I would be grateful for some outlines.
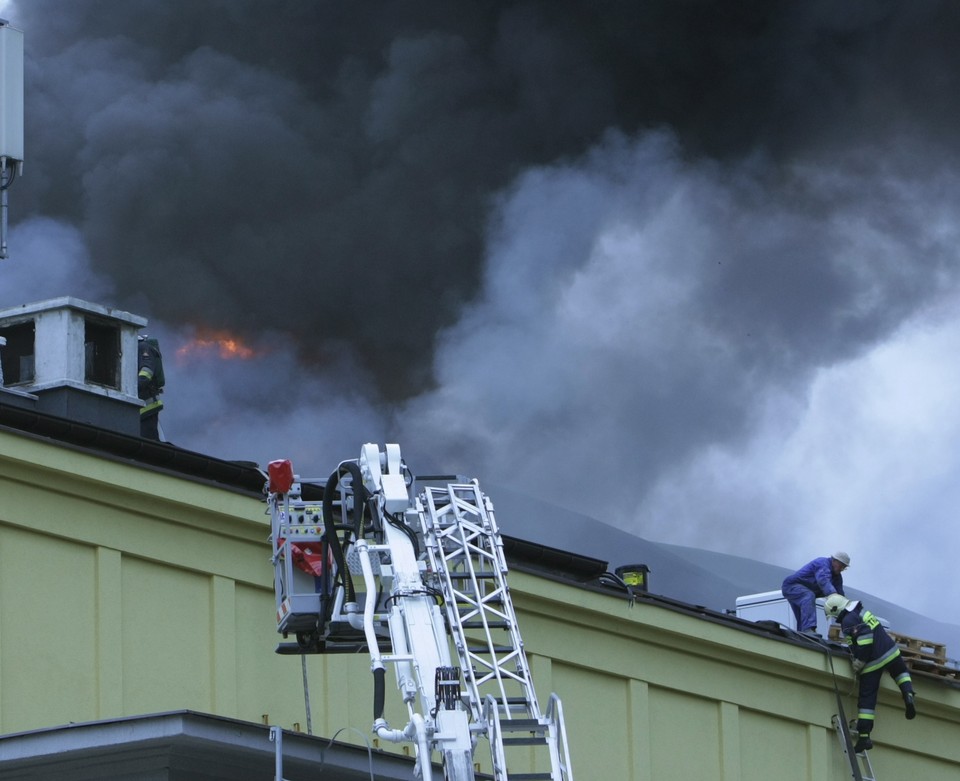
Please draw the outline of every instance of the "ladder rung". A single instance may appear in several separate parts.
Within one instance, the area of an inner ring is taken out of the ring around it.
[[[505,746],[514,745],[546,745],[546,737],[542,736],[532,736],[530,737],[504,738],[500,739]]]
[[[496,706],[499,712],[506,714],[513,711],[526,711],[529,713],[532,707],[530,702],[527,698],[520,696],[515,697],[507,697],[505,701],[501,699],[496,700]],[[462,698],[469,699],[469,695],[465,691]]]
[[[454,580],[466,580],[475,577],[479,579],[489,579],[497,577],[499,573],[495,571],[476,571],[472,573],[468,572],[448,572],[449,577]]]
[[[485,622],[481,620],[472,620],[470,621],[462,622],[463,629],[482,629],[486,627],[497,629],[507,629],[512,625],[508,622],[503,620],[489,621]]]
[[[478,646],[476,647],[468,647],[468,651],[472,654],[492,653],[499,654],[506,654],[516,651],[512,646]]]
[[[507,710],[511,711],[524,710],[530,711],[531,707],[531,704],[529,700],[523,697],[507,698],[506,704],[502,701],[497,703],[499,711],[503,711]]]
[[[518,732],[522,731],[537,732],[542,733],[547,731],[547,725],[542,724],[536,719],[506,719],[500,721],[500,725],[501,731]]]
[[[551,773],[532,773],[524,774],[510,772],[509,777],[510,781],[549,781],[555,778]],[[475,781],[495,781],[495,776],[484,773],[475,773]]]

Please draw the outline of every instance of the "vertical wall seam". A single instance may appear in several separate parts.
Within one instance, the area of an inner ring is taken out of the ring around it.
[[[122,556],[119,551],[99,546],[96,550],[95,645],[97,680],[97,719],[117,717],[123,715],[123,659],[122,614]]]
[[[739,707],[735,704],[728,702],[719,702],[719,710],[721,777],[722,781],[738,781],[741,777],[740,728],[739,713]]]
[[[831,777],[830,773],[831,769],[829,746],[831,742],[829,731],[815,724],[808,724],[807,729],[807,778],[811,781],[826,781]]]
[[[214,714],[236,718],[238,705],[236,595],[235,581],[218,575],[212,575],[211,579],[210,620],[211,634],[211,703]]]
[[[628,748],[630,764],[630,781],[649,781],[653,778],[652,771],[652,749],[650,737],[651,729],[649,687],[646,682],[632,679],[628,683],[627,697],[628,727],[629,733]]]

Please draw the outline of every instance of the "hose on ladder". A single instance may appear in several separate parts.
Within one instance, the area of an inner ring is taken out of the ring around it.
[[[838,712],[836,717],[840,720],[841,730],[846,747],[846,752],[850,762],[854,781],[864,781],[861,771],[855,757],[854,747],[850,737],[849,729],[842,701],[842,696],[837,681],[837,676],[833,662],[833,655],[828,647],[819,641],[813,641],[826,655],[831,671],[831,677],[836,699]],[[811,638],[801,635],[810,641]]]

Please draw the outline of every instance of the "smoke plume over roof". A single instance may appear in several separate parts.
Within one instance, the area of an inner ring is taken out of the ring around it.
[[[386,3],[98,0],[16,0],[3,13],[25,33],[27,143],[24,175],[11,189],[11,258],[0,269],[3,305],[69,293],[149,316],[169,366],[163,428],[172,442],[223,457],[256,460],[291,456],[300,472],[324,475],[366,441],[399,441],[413,468],[464,472],[562,504],[650,538],[754,556],[792,567],[841,547],[852,553],[857,586],[931,612],[960,594],[935,546],[960,543],[952,510],[959,498],[960,343],[960,140],[960,8],[949,2],[576,2]],[[225,332],[250,347],[241,357],[203,349],[203,334]],[[889,571],[921,564],[928,580],[890,594]]]

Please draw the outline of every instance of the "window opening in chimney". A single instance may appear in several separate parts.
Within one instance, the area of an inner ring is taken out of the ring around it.
[[[8,386],[32,383],[35,378],[35,330],[33,320],[0,328],[0,336],[5,337],[7,342],[0,355],[4,385]]]
[[[84,339],[85,361],[85,381],[91,383],[115,389],[120,389],[120,335],[119,328],[92,320],[86,318]]]

